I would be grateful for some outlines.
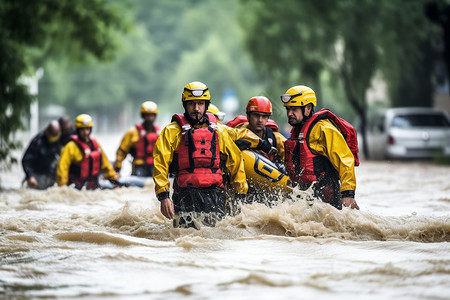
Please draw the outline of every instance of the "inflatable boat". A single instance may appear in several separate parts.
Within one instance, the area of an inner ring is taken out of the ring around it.
[[[289,177],[283,172],[282,168],[278,166],[274,163],[262,155],[259,154],[252,150],[242,150],[245,170],[249,187],[260,192],[274,193],[283,192],[289,192],[292,190],[288,185]]]

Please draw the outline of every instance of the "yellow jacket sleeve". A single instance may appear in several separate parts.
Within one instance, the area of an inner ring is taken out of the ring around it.
[[[57,169],[56,176],[56,181],[59,186],[67,185],[68,181],[70,165],[73,163],[79,162],[83,159],[83,155],[74,141],[69,141],[64,147],[61,152],[60,158]]]
[[[168,178],[169,172],[169,167],[173,159],[174,152],[177,150],[180,144],[181,136],[181,128],[177,122],[172,122],[164,128],[158,138],[153,151],[154,165],[153,178],[155,185],[155,191],[156,195],[158,195],[165,192],[169,193],[170,189],[170,183]]]
[[[222,125],[224,129],[228,134],[233,141],[236,141],[240,139],[247,141],[250,143],[250,148],[255,148],[259,145],[260,139],[256,134],[249,130],[245,127],[238,127],[240,126],[235,127],[235,128],[224,125]]]
[[[278,153],[277,155],[284,164],[285,159],[285,155],[284,144],[286,140],[286,139],[281,133],[274,131],[274,135],[276,139],[276,147],[278,151]]]
[[[163,193],[168,193],[170,190],[170,183],[168,178],[169,172],[169,167],[173,159],[174,152],[179,148],[182,133],[181,128],[176,121],[171,123],[164,128],[159,136],[155,146],[153,154],[154,160],[154,167],[153,178],[155,185],[155,191],[156,195]],[[248,188],[244,168],[244,166],[241,153],[228,134],[223,125],[218,124],[219,142],[219,151],[227,157],[226,163],[226,167],[230,174],[230,177],[236,190],[240,193],[246,194]]]
[[[115,168],[119,168],[119,170],[122,166],[122,163],[130,152],[130,149],[136,145],[139,140],[139,133],[136,127],[134,126],[131,128],[126,132],[116,153],[116,159],[114,165]]]
[[[115,172],[115,171],[108,159],[105,153],[100,145],[99,145],[101,152],[102,157],[101,168],[103,175],[106,179],[112,179],[116,180],[119,178],[119,174]]]
[[[227,156],[226,167],[229,172],[231,181],[233,186],[237,191],[238,193],[245,194],[247,193],[248,187],[241,150],[236,146],[233,139],[229,135],[227,130],[225,127],[229,127],[225,125],[218,124],[219,130],[219,142],[220,152]],[[259,143],[259,138],[255,135],[258,140]]]
[[[242,139],[251,143],[249,147],[254,149],[258,147],[260,139],[257,135],[248,129],[249,122],[245,122],[240,124],[239,124],[234,128],[228,127],[237,131],[234,141]],[[285,158],[284,153],[284,143],[286,139],[280,132],[274,131],[274,135],[276,139],[276,144],[278,152],[278,156],[283,163]],[[258,149],[257,153],[258,152],[262,154],[264,152]]]
[[[341,191],[356,190],[356,178],[354,168],[354,157],[345,140],[341,133],[338,130],[329,120],[320,120],[312,129],[309,138],[310,149],[315,153],[327,157],[338,172],[341,183]]]

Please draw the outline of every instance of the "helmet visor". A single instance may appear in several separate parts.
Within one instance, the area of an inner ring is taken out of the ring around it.
[[[203,95],[208,89],[209,88],[203,89],[189,89],[185,88],[184,90],[189,92],[195,97],[199,97]]]
[[[280,96],[281,100],[283,103],[287,103],[294,98],[298,96],[301,96],[302,94],[302,92],[300,92],[300,93],[292,95],[290,94],[282,94],[284,95]]]

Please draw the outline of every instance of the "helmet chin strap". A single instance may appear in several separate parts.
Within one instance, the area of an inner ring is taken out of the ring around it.
[[[306,105],[300,107],[303,115],[303,119],[301,123],[302,124],[304,124],[314,113],[314,105],[312,108],[310,112],[310,115],[308,116],[305,115],[305,111]]]

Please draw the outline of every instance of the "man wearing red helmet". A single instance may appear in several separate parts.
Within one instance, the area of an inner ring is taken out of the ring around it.
[[[286,139],[282,134],[278,132],[278,126],[270,117],[272,114],[272,105],[269,99],[264,96],[256,96],[249,99],[246,109],[247,117],[239,116],[227,124],[228,126],[238,128],[246,128],[255,133],[258,137],[277,150],[274,155],[272,151],[268,154],[261,151],[257,151],[261,154],[269,158],[271,161],[283,163],[284,161],[284,142]],[[237,142],[238,146],[239,142]]]

